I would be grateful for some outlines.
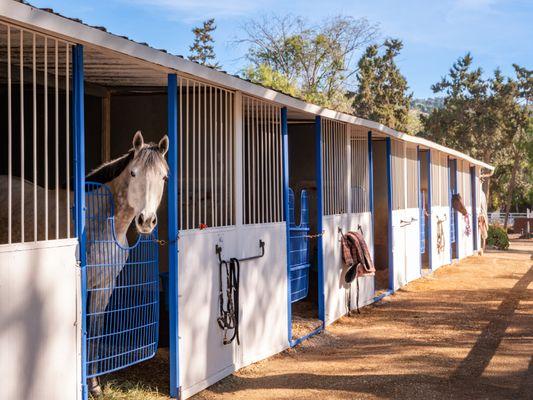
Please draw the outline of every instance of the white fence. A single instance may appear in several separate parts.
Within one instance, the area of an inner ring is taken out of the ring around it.
[[[235,221],[234,204],[234,147],[234,94],[230,91],[187,78],[180,78],[178,86],[179,104],[179,143],[180,159],[179,184],[180,214],[180,229],[188,230],[206,227],[216,227],[234,225]]]
[[[492,212],[488,214],[489,222],[490,224],[494,224],[503,225],[505,220],[505,212],[495,211],[497,212]],[[527,213],[509,213],[509,216],[508,225],[511,226],[514,224],[515,219],[520,218],[533,218],[533,213],[529,213],[525,212]]]
[[[351,126],[350,147],[350,153],[351,169],[350,173],[351,187],[351,213],[361,213],[370,211],[369,184],[370,179],[369,174],[368,143],[368,138],[365,130],[355,126]]]
[[[322,149],[323,155],[323,187],[324,215],[342,214],[347,212],[347,167],[348,163],[347,150],[348,139],[347,130],[347,124],[323,118],[322,121],[322,129],[323,145]]]
[[[20,28],[16,26],[0,22],[0,61],[2,65],[0,76],[2,87],[2,115],[0,141],[5,153],[0,164],[0,196],[1,200],[0,221],[5,228],[0,235],[0,244],[18,243],[71,237],[70,154],[71,150],[70,133],[71,43]]]
[[[282,205],[282,176],[281,119],[281,108],[277,105],[252,98],[244,95],[242,104],[243,110],[243,149],[242,153],[243,161],[243,219],[245,224],[280,222],[283,218]]]

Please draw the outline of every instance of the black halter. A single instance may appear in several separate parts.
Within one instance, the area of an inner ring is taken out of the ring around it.
[[[219,316],[217,319],[218,326],[224,331],[223,345],[231,344],[235,338],[240,346],[239,331],[239,292],[240,270],[239,260],[231,257],[230,261],[221,260],[219,264]],[[224,271],[226,275],[226,297],[224,293],[222,275]],[[233,330],[233,334],[231,338],[227,338],[229,330]]]

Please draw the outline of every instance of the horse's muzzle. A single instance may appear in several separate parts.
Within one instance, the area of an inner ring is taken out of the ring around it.
[[[152,232],[157,224],[157,216],[155,213],[146,215],[144,212],[142,212],[136,216],[135,221],[136,227],[139,233],[148,234]]]

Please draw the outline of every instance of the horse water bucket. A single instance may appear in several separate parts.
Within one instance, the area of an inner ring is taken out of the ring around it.
[[[290,269],[291,291],[291,302],[294,303],[307,297],[309,288],[309,270],[310,266],[309,257],[309,243],[308,239],[309,227],[309,214],[307,192],[302,189],[301,196],[301,201],[300,224],[296,226],[295,217],[295,199],[294,192],[289,187],[289,220],[290,250],[289,259]]]
[[[86,183],[86,225],[87,325],[87,377],[93,377],[121,369],[153,357],[157,351],[159,315],[159,285],[157,231],[144,235],[139,235],[135,243],[131,246],[119,243],[115,235],[115,225],[113,195],[107,186],[97,183]]]

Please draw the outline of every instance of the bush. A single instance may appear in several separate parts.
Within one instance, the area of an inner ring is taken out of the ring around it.
[[[500,250],[504,250],[508,249],[509,245],[509,240],[508,235],[503,228],[495,225],[490,225],[488,229],[487,245],[496,248]]]

